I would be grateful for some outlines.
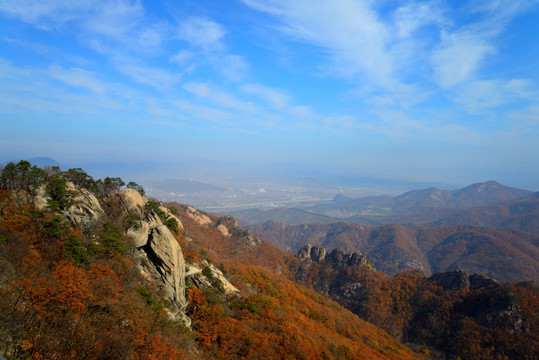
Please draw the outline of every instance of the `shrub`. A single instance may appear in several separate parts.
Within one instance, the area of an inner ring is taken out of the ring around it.
[[[69,209],[73,203],[69,198],[69,193],[67,189],[67,179],[62,175],[56,175],[51,178],[46,186],[46,191],[50,198],[46,201],[48,206],[52,211],[59,212],[65,211]]]
[[[70,235],[66,240],[64,244],[64,248],[63,255],[65,259],[72,260],[79,264],[83,264],[88,262],[89,257],[87,249],[81,245],[79,240],[75,235]]]

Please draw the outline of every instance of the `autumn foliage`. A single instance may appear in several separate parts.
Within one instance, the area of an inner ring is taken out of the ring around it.
[[[22,163],[1,180],[7,184],[0,189],[0,355],[7,359],[372,359],[415,359],[440,355],[450,359],[535,358],[539,334],[537,287],[534,283],[507,284],[485,289],[446,289],[429,281],[423,274],[411,271],[388,278],[367,266],[333,267],[318,263],[305,266],[290,254],[240,228],[229,217],[219,218],[205,213],[210,222],[201,224],[180,204],[168,204],[184,226],[175,235],[188,262],[203,269],[198,278],[186,279],[188,304],[185,313],[192,321],[190,329],[173,318],[161,289],[142,275],[137,265],[137,252],[126,235],[127,227],[137,223],[138,218],[130,219],[113,199],[104,206],[105,215],[90,229],[79,228],[62,216],[62,209],[69,205],[69,193],[64,193],[62,176],[92,191],[101,199],[124,185],[119,177],[97,182],[79,169],[42,173]],[[47,183],[54,179],[56,202],[43,210],[34,209],[31,199],[41,182]],[[214,264],[239,291],[227,293],[221,281],[213,277],[209,264]],[[221,224],[227,224],[228,236],[218,229]],[[399,341],[415,346],[415,354]]]
[[[419,271],[406,271],[391,277],[380,274],[368,266],[359,266],[337,269],[322,262],[305,265],[301,268],[299,281],[312,288],[329,296],[362,318],[383,329],[398,340],[411,345],[417,351],[448,358],[475,359],[535,359],[539,348],[539,288],[534,282],[528,282],[485,285],[481,287],[446,288],[431,280]],[[347,294],[348,289],[353,289],[353,297]]]
[[[92,229],[80,229],[62,216],[64,205],[69,207],[69,194],[57,190],[58,204],[43,210],[36,210],[32,204],[33,189],[21,188],[17,190],[3,189],[0,193],[0,355],[7,359],[305,359],[412,359],[417,357],[383,331],[363,321],[337,304],[291,281],[295,260],[292,256],[238,228],[232,230],[232,236],[224,236],[213,226],[201,226],[179,210],[184,230],[175,235],[189,261],[199,265],[204,259],[220,266],[241,293],[228,295],[214,278],[209,288],[189,281],[187,314],[192,320],[191,329],[186,328],[183,323],[172,320],[160,289],[142,276],[137,267],[136,251],[125,234],[127,221],[113,202],[103,207],[106,214]],[[99,184],[76,169],[68,175],[81,186],[89,185],[101,197],[108,196],[99,192]],[[58,171],[42,181],[65,176]]]
[[[73,255],[78,248],[86,250],[89,240],[76,228],[56,214],[36,210],[28,203],[13,195],[12,190],[0,190],[0,354],[9,359],[177,359],[186,357],[190,336],[184,334],[183,325],[171,322],[163,311],[156,311],[147,305],[143,298],[135,290],[135,285],[144,284],[134,269],[134,263],[129,257],[113,252],[96,252],[82,258]]]

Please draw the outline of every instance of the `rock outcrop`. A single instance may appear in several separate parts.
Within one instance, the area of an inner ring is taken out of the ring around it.
[[[188,263],[189,275],[191,276],[191,280],[197,287],[214,288],[220,288],[219,290],[223,292],[228,295],[235,294],[239,294],[240,292],[236,287],[231,284],[225,276],[222,271],[212,264],[205,260],[202,260],[201,264],[203,265],[205,269],[204,271],[196,266]]]
[[[115,213],[115,216],[131,216],[131,225],[127,230],[126,235],[131,238],[137,250],[139,272],[148,280],[157,282],[162,287],[164,295],[172,305],[170,310],[176,319],[184,321],[189,326],[190,321],[183,312],[187,304],[185,293],[185,270],[186,266],[181,247],[169,229],[164,223],[172,217],[176,220],[179,228],[183,228],[180,219],[173,215],[169,209],[161,205],[157,207],[164,216],[163,221],[154,210],[147,208],[148,199],[135,190],[129,188],[118,192],[114,192],[106,196],[103,200],[104,208],[119,207],[119,213]],[[70,194],[70,199],[73,203],[65,213],[66,218],[84,230],[89,230],[95,227],[105,215],[105,211],[96,197],[90,191],[75,186],[71,183],[67,183],[67,188]],[[35,203],[38,208],[45,209],[48,204],[48,196],[43,186],[37,192]]]
[[[147,200],[146,196],[141,195],[138,191],[130,188],[127,188],[123,190],[112,195],[113,196],[117,196],[120,200],[120,204],[122,205],[126,212],[131,213],[137,215],[143,215],[145,206],[148,200]]]
[[[225,225],[221,224],[219,224],[218,226],[217,224],[217,229],[220,231],[223,236],[227,237],[231,235],[228,229]]]
[[[300,261],[311,260],[315,262],[319,262],[325,259],[327,251],[324,247],[310,244],[306,244],[304,247],[299,250],[296,256]]]
[[[185,293],[185,287],[186,265],[181,248],[174,236],[155,211],[150,209],[144,218],[133,223],[131,227],[127,229],[127,234],[132,240],[138,251],[139,263],[139,269],[142,275],[161,284],[166,298],[172,303],[172,312],[176,319],[184,321],[187,326],[191,322],[184,314],[184,310],[187,304]],[[117,193],[125,207],[126,214],[143,214],[146,207],[147,199],[135,191],[126,191],[131,189],[127,189]],[[157,209],[164,215],[165,221],[172,217],[177,221],[178,227],[183,228],[180,219],[173,215],[168,208],[161,205]]]
[[[100,203],[94,194],[84,188],[76,187],[72,182],[66,182],[67,189],[70,194],[69,199],[71,200],[72,204],[64,213],[67,219],[84,230],[92,230],[105,213]],[[50,197],[47,193],[43,184],[36,192],[36,196],[34,198],[34,205],[39,209],[43,210],[47,208]]]
[[[346,252],[341,249],[333,249],[328,255],[326,250],[324,247],[317,245],[307,244],[297,252],[296,257],[301,261],[307,261],[320,262],[324,261],[336,269],[342,269],[348,267],[370,265],[365,255],[359,252]]]
[[[428,281],[434,282],[446,289],[459,290],[469,289],[474,290],[484,288],[494,288],[500,285],[496,280],[484,274],[475,274],[469,275],[467,271],[458,269],[453,271],[436,273],[429,277]]]
[[[213,222],[210,218],[209,216],[197,209],[191,206],[184,206],[184,209],[187,215],[194,219],[195,221],[201,225],[209,225],[213,224]]]
[[[436,273],[431,276],[428,280],[438,284],[446,289],[454,289],[459,290],[468,289],[470,286],[470,281],[468,273],[464,270],[457,269],[452,271],[440,273]]]
[[[157,208],[164,213],[165,221],[168,221],[169,219],[173,219],[177,222],[179,230],[183,229],[183,225],[180,219],[169,210],[170,209],[162,205],[161,205]]]
[[[66,216],[74,223],[85,229],[90,229],[104,216],[104,212],[97,198],[90,192],[83,188],[77,187],[68,181],[67,185],[67,189],[72,193],[71,200],[73,204],[66,212]]]
[[[484,274],[473,274],[469,277],[470,285],[470,289],[475,290],[473,289],[487,288],[499,286],[499,283],[495,280]]]
[[[137,221],[134,225],[127,229],[127,236],[133,240],[135,247],[140,248],[146,244],[151,233],[152,229],[162,224],[158,216],[151,210],[143,220]]]
[[[141,247],[162,278],[164,285],[164,291],[167,298],[181,310],[188,304],[185,297],[185,262],[181,248],[169,229],[164,225],[158,225],[152,229],[149,235],[147,243]]]
[[[343,268],[347,267],[356,266],[368,265],[367,258],[362,253],[358,252],[346,252],[341,249],[334,249],[326,256],[326,260],[332,263],[335,268]]]

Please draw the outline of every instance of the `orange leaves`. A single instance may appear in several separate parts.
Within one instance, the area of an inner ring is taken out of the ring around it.
[[[144,360],[175,360],[184,358],[185,354],[185,350],[175,348],[169,345],[165,339],[159,334],[151,334],[150,332],[139,330],[135,337],[135,344],[137,348],[136,353],[134,358]]]
[[[188,295],[191,302],[196,304],[191,315],[196,340],[211,352],[211,358],[220,359],[306,359],[326,358],[330,359],[347,358],[367,358],[410,359],[415,358],[405,349],[383,332],[361,320],[333,302],[265,269],[252,266],[237,265],[230,268],[230,272],[250,285],[251,290],[256,289],[251,295],[241,298],[234,298],[222,304],[210,305],[204,300],[202,291],[198,289],[189,289]],[[383,355],[380,348],[389,349],[390,355]]]
[[[206,299],[201,289],[197,288],[191,288],[187,290],[187,295],[190,303],[195,306],[199,306],[205,304],[206,304]]]
[[[36,279],[25,278],[19,282],[25,292],[30,306],[37,312],[38,316],[43,317],[51,316],[56,311],[68,311],[74,314],[79,314],[85,310],[92,297],[89,288],[88,278],[85,270],[78,268],[67,262],[62,262],[56,266],[55,270],[48,276],[41,276]]]
[[[52,272],[34,279],[24,278],[20,282],[29,304],[41,319],[58,313],[63,314],[69,313],[73,316],[78,316],[90,306],[101,304],[105,301],[110,302],[118,299],[119,279],[111,269],[103,265],[96,265],[88,270],[75,266],[69,262],[63,261],[56,264]]]

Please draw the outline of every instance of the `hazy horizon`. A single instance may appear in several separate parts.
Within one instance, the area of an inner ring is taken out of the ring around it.
[[[190,179],[208,181],[214,176],[222,178],[307,177],[320,181],[386,180],[454,188],[488,180],[535,191],[539,190],[539,49],[535,34],[539,33],[539,1],[453,2],[438,0],[420,2],[322,1],[265,1],[251,0],[220,2],[101,0],[87,2],[26,0],[0,2],[0,124],[0,162],[47,156],[68,167],[94,166],[135,175]]]

